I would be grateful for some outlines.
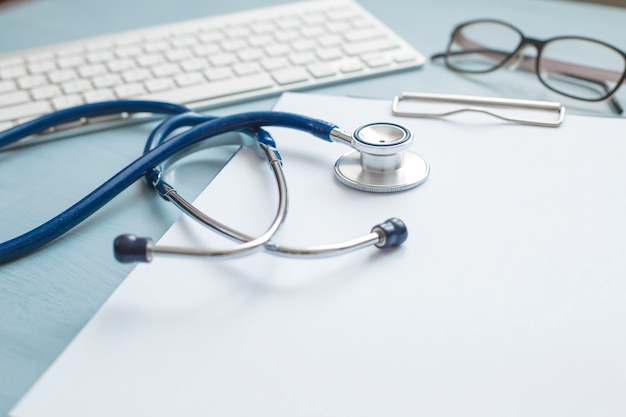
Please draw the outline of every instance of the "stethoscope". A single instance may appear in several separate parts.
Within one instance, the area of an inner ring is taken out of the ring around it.
[[[282,160],[272,137],[263,127],[278,126],[304,131],[327,142],[339,142],[354,148],[335,163],[335,175],[340,182],[354,189],[371,192],[396,192],[414,188],[425,181],[429,173],[429,164],[420,156],[408,150],[412,143],[412,134],[406,127],[392,123],[371,123],[357,129],[351,135],[329,122],[291,113],[268,111],[250,112],[220,117],[200,115],[183,106],[171,103],[135,100],[121,100],[83,105],[55,112],[0,132],[0,148],[13,144],[25,138],[45,132],[73,122],[107,115],[143,113],[163,114],[170,116],[159,124],[149,136],[143,154],[71,207],[45,223],[15,238],[0,244],[0,263],[5,263],[25,255],[51,242],[76,226],[137,180],[143,178],[160,196],[176,205],[182,212],[201,224],[235,241],[236,245],[223,249],[212,250],[197,248],[156,246],[151,239],[127,235],[118,236],[114,243],[114,255],[119,262],[150,262],[155,254],[199,256],[211,258],[236,257],[262,249],[273,254],[285,256],[330,256],[370,246],[384,249],[401,245],[408,236],[407,226],[399,219],[393,218],[374,226],[368,234],[343,242],[312,247],[300,248],[277,244],[272,239],[286,218],[287,204],[287,189],[282,167]],[[199,210],[181,196],[166,180],[166,172],[180,159],[198,150],[227,144],[254,147],[267,161],[273,173],[278,190],[279,204],[273,220],[264,233],[256,237],[247,235],[219,222]]]

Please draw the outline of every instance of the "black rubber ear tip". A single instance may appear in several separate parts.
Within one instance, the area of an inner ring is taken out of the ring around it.
[[[408,230],[405,223],[400,218],[391,218],[380,224],[373,227],[372,231],[382,233],[385,238],[375,245],[380,249],[384,249],[401,245],[408,239]]]
[[[126,235],[121,235],[115,238],[113,247],[116,260],[122,263],[143,262],[149,262],[153,259],[148,252],[148,248],[152,243],[151,239],[147,238],[139,238],[133,235],[125,234]]]

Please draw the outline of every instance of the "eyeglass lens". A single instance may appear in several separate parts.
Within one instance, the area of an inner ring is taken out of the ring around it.
[[[486,21],[479,21],[459,26],[454,32],[446,54],[447,65],[457,71],[475,73],[490,72],[505,64],[529,71],[536,71],[541,81],[548,87],[562,94],[580,99],[592,101],[601,100],[611,95],[619,86],[626,69],[626,59],[619,51],[608,45],[590,39],[574,37],[566,37],[554,38],[544,43],[539,54],[539,65],[536,64],[536,50],[528,48],[528,55],[523,47],[524,36],[516,29],[502,22]]]

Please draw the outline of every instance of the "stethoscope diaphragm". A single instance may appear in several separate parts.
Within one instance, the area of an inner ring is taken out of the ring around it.
[[[348,152],[338,159],[335,165],[335,175],[340,182],[349,187],[362,191],[382,193],[398,192],[410,189],[420,185],[427,179],[430,169],[428,162],[419,155],[408,150],[412,143],[412,133],[401,125],[390,123],[373,123],[360,127],[354,131],[352,145],[355,150]]]

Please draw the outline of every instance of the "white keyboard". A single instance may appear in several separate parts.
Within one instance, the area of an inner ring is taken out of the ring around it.
[[[284,91],[307,88],[421,66],[425,58],[358,4],[350,0],[319,0],[293,3],[267,8],[182,22],[0,55],[0,131],[43,114],[84,103],[118,99],[149,99],[175,102],[199,110],[248,99],[278,94]]]

